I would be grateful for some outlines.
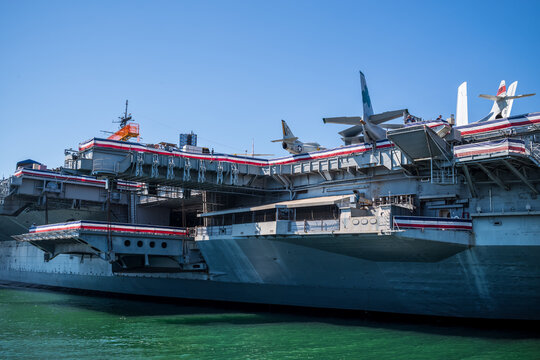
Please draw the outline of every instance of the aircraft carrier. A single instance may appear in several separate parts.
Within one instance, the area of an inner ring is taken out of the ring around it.
[[[65,164],[59,171],[21,168],[0,184],[1,202],[0,281],[139,295],[442,316],[474,318],[540,320],[540,206],[538,183],[540,179],[540,112],[505,117],[503,112],[481,122],[455,125],[444,120],[414,121],[380,133],[377,123],[386,113],[373,115],[368,106],[363,118],[339,118],[364,133],[357,141],[338,148],[306,152],[269,160],[254,157],[222,154],[164,143],[155,145],[116,139],[93,138],[80,144],[77,150],[66,151]],[[343,136],[350,140],[353,131]]]

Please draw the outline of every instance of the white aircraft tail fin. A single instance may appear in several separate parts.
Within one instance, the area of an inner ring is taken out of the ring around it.
[[[496,97],[498,98],[494,102],[492,108],[490,112],[494,114],[498,114],[502,111],[500,105],[497,100],[499,99],[501,96],[501,98],[506,96],[506,85],[504,80],[502,80],[499,86]]]
[[[363,118],[368,120],[370,116],[374,114],[369,94],[364,74],[360,71],[361,89],[362,93],[363,109]]]
[[[511,84],[507,90],[504,79],[499,86],[498,91],[496,96],[491,95],[487,95],[481,94],[479,97],[494,101],[491,111],[488,115],[481,119],[476,122],[481,122],[490,120],[510,117],[513,103],[513,100],[516,99],[536,95],[532,93],[530,94],[515,95],[517,87],[518,82],[516,81]]]
[[[459,126],[468,124],[468,109],[467,86],[467,82],[463,82],[458,88],[457,104],[456,115],[456,125]]]
[[[503,118],[505,118],[510,116],[513,103],[514,99],[513,97],[515,94],[518,82],[519,81],[514,81],[508,88],[506,95],[508,97],[506,101],[507,106],[503,109],[501,114]]]
[[[500,96],[502,97],[506,96],[506,90],[505,80],[502,80],[500,84],[498,89],[497,94],[496,96]]]
[[[508,87],[507,96],[514,96],[515,94],[518,82],[519,81],[515,81]]]
[[[506,96],[506,82],[503,80],[501,80],[501,83],[499,85],[499,89],[497,89],[497,96]]]

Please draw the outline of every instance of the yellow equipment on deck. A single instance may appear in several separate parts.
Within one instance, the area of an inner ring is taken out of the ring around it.
[[[126,125],[110,136],[107,138],[113,140],[126,141],[132,138],[137,137],[137,140],[139,140],[139,124],[133,123],[132,124],[128,124]]]

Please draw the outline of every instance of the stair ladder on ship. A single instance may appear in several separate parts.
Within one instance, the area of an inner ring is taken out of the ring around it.
[[[535,143],[531,141],[530,144],[530,150],[529,148],[530,154],[530,158],[533,163],[540,167],[540,144]]]

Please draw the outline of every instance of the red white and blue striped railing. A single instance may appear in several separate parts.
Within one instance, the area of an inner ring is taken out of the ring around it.
[[[83,151],[95,148],[102,148],[155,154],[169,156],[193,159],[215,161],[258,166],[263,167],[279,165],[284,165],[306,161],[318,160],[361,153],[373,150],[373,145],[369,143],[350,145],[332,149],[324,150],[272,159],[263,159],[251,157],[231,155],[218,153],[210,154],[206,154],[187,152],[173,149],[173,150],[158,149],[138,143],[98,138],[93,138],[79,145],[79,151]],[[498,130],[535,124],[540,124],[540,112],[526,114],[456,127],[460,132],[462,136],[474,135],[492,132]],[[450,126],[447,122],[434,120],[416,123],[406,124],[405,127],[421,125],[425,125],[431,128],[435,128],[443,126],[448,127]],[[376,149],[380,149],[392,147],[395,145],[390,141],[386,139],[376,142]]]
[[[56,173],[51,171],[28,169],[23,168],[18,170],[14,174],[15,177],[24,177],[36,179],[51,180],[70,183],[77,183],[92,186],[105,187],[106,180],[98,179],[94,177],[69,175]],[[118,180],[118,186],[127,189],[138,189],[143,187],[144,183],[125,181]]]
[[[186,236],[188,233],[186,229],[182,228],[167,227],[163,226],[143,225],[138,225],[119,223],[111,223],[92,221],[75,221],[71,222],[53,224],[36,226],[31,226],[28,233],[40,233],[60,231],[75,230],[114,232],[133,233],[155,235],[163,235]]]
[[[527,151],[523,140],[506,138],[499,140],[482,142],[471,144],[455,146],[454,149],[454,155],[456,158],[460,158],[472,156],[493,154],[498,152],[515,153],[522,155],[526,155]]]
[[[466,136],[480,135],[494,131],[531,125],[536,124],[540,124],[540,112],[533,113],[523,114],[506,118],[480,122],[476,122],[471,124],[459,126],[456,127],[460,132],[462,136],[468,137]],[[431,120],[433,121],[427,121],[405,124],[404,127],[411,127],[421,125],[425,125],[431,128],[435,128],[439,126],[450,126],[446,121]]]
[[[263,167],[288,164],[314,160],[320,160],[335,157],[367,152],[373,149],[373,145],[369,143],[350,145],[332,149],[324,150],[272,159],[262,159],[251,157],[213,153],[215,154],[207,154],[187,152],[176,150],[171,151],[149,147],[139,143],[126,142],[106,139],[94,138],[79,145],[79,150],[83,151],[95,148],[102,148],[155,154],[169,156],[193,159],[251,165]],[[376,150],[395,146],[387,139],[376,142]]]
[[[506,118],[474,123],[467,125],[459,126],[458,129],[462,136],[468,136],[479,135],[493,131],[502,130],[515,127],[527,126],[535,124],[540,124],[540,111],[535,113],[531,113],[513,116]]]
[[[435,120],[428,120],[426,121],[414,122],[412,123],[404,124],[404,127],[412,127],[422,125],[424,125],[430,128],[435,129],[439,127],[450,127],[450,125],[447,121]]]
[[[451,230],[465,230],[472,231],[472,220],[469,219],[453,218],[421,217],[417,216],[394,216],[393,223],[394,221],[394,227],[401,228],[413,228],[428,229]]]

